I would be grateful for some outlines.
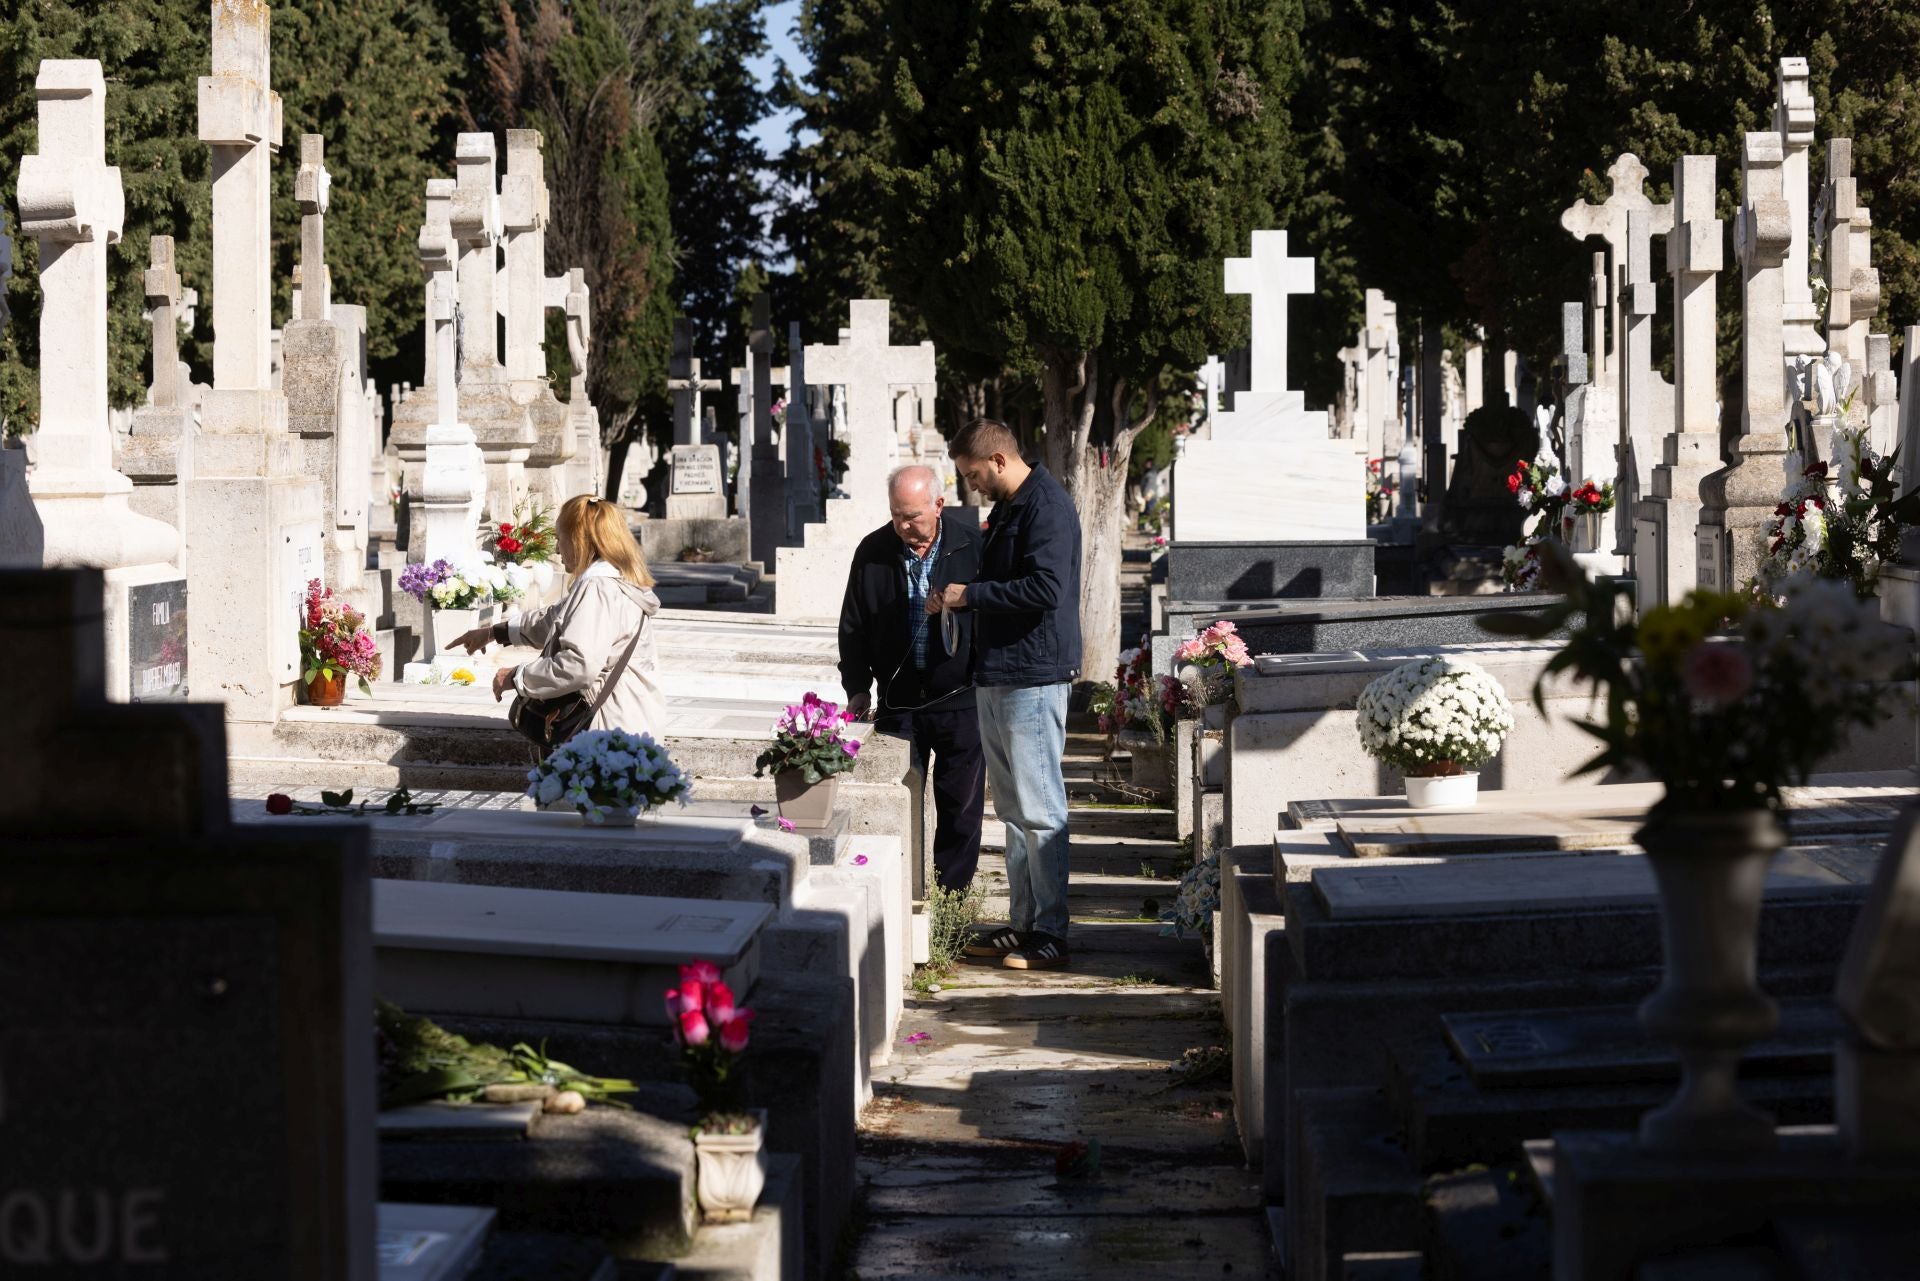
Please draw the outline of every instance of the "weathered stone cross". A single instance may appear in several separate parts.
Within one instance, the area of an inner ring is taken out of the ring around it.
[[[325,256],[324,224],[329,204],[331,176],[324,163],[324,138],[317,134],[302,134],[300,141],[300,165],[295,182],[295,195],[301,211],[301,250],[302,286],[298,317],[305,320],[325,320],[331,317],[330,273]]]
[[[180,403],[181,392],[179,372],[177,311],[182,295],[181,280],[175,266],[174,242],[172,236],[151,236],[150,241],[150,265],[143,274],[143,286],[151,329],[152,381],[152,405],[171,409]]]
[[[886,300],[864,299],[850,302],[850,326],[838,345],[808,344],[803,355],[807,378],[814,386],[845,387],[847,428],[851,449],[844,487],[855,506],[855,528],[868,529],[888,518],[884,480],[889,458],[887,443],[892,430],[892,386],[922,384],[935,381],[935,354],[931,341],[910,347],[889,345],[889,304]]]

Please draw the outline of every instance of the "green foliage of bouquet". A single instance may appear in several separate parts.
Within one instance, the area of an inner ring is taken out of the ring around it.
[[[1582,616],[1535,686],[1535,704],[1545,714],[1544,683],[1555,674],[1569,673],[1589,683],[1605,701],[1605,719],[1575,723],[1603,746],[1581,772],[1645,769],[1667,787],[1655,814],[1780,808],[1783,787],[1801,783],[1844,742],[1854,726],[1871,726],[1887,714],[1881,683],[1910,667],[1898,631],[1880,620],[1875,601],[1859,599],[1846,582],[1806,577],[1788,584],[1783,601],[1743,594],[1694,591],[1676,605],[1653,607],[1636,622],[1622,597],[1632,588],[1614,580],[1588,581],[1563,546],[1549,543],[1542,553],[1549,589],[1565,593],[1562,602],[1534,614],[1482,619],[1482,627],[1500,634],[1542,638]]]
[[[578,1091],[585,1099],[625,1106],[609,1096],[638,1090],[633,1081],[592,1076],[520,1043],[508,1049],[472,1042],[448,1032],[424,1017],[410,1015],[390,1003],[376,1000],[376,1042],[378,1053],[380,1107],[390,1108],[437,1099],[464,1102],[480,1100],[501,1087],[526,1086]]]

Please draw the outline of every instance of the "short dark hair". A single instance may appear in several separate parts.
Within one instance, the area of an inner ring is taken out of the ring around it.
[[[1014,432],[1005,423],[986,417],[976,417],[965,426],[948,445],[950,455],[979,459],[987,458],[997,453],[1012,458],[1021,456],[1020,442]]]

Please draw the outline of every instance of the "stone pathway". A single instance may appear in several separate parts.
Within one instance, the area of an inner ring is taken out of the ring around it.
[[[1187,1050],[1228,1044],[1200,942],[1163,936],[1154,914],[1171,903],[1178,882],[1168,877],[1178,855],[1169,809],[1114,807],[1097,736],[1073,734],[1067,762],[1075,847],[1071,879],[1074,961],[1071,971],[1025,973],[980,962],[965,964],[939,992],[910,996],[891,1065],[875,1075],[875,1099],[863,1114],[858,1150],[865,1209],[845,1278],[1019,1278],[1023,1281],[1181,1281],[1188,1278],[1275,1278],[1258,1174],[1245,1168],[1234,1128],[1227,1074],[1186,1085],[1169,1070]],[[1062,1143],[1098,1140],[1102,1154],[1097,1177],[1057,1178],[1054,1161]],[[981,881],[988,917],[1005,919],[1005,862],[996,851],[982,856]],[[1145,566],[1128,564],[1132,587]]]

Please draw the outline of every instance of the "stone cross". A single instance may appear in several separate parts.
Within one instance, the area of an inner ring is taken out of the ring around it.
[[[1394,410],[1394,388],[1391,373],[1392,352],[1397,348],[1397,308],[1378,289],[1367,289],[1365,293],[1365,325],[1363,336],[1366,353],[1366,369],[1363,396],[1367,420],[1365,438],[1367,459],[1385,459],[1388,440],[1387,422]]]
[[[1616,473],[1616,549],[1623,554],[1631,552],[1632,509],[1651,482],[1651,470],[1662,447],[1661,440],[1672,413],[1656,413],[1655,389],[1668,390],[1653,368],[1652,346],[1657,294],[1652,275],[1650,218],[1645,211],[1629,211],[1627,222],[1627,252],[1619,301],[1623,324],[1623,342],[1619,364],[1619,457]]]
[[[1225,260],[1225,292],[1249,295],[1252,301],[1251,374],[1249,392],[1284,392],[1289,390],[1287,365],[1288,345],[1288,307],[1292,294],[1311,294],[1314,288],[1314,260],[1309,257],[1290,257],[1287,230],[1254,230],[1250,257]]]
[[[803,357],[808,379],[815,385],[845,387],[847,432],[851,447],[848,469],[842,484],[853,504],[853,527],[864,532],[889,518],[884,481],[888,467],[887,442],[891,427],[891,387],[935,381],[935,353],[931,341],[908,347],[889,344],[889,304],[886,300],[864,299],[851,301],[849,329],[839,345],[808,344]]]
[[[425,277],[425,318],[423,387],[436,386],[437,378],[435,311],[440,279],[452,279],[458,263],[458,248],[451,232],[449,216],[456,183],[450,179],[428,179],[425,192],[425,214],[417,242],[417,252]]]
[[[1221,390],[1224,384],[1225,366],[1218,356],[1210,354],[1199,371],[1199,381],[1203,397],[1202,434],[1209,434],[1215,414],[1218,410]]]
[[[461,314],[464,319],[460,342],[462,378],[496,382],[502,370],[499,362],[495,318],[499,311],[497,300],[497,262],[500,233],[500,207],[496,187],[496,148],[492,133],[459,133],[456,146],[456,183],[449,209],[449,227],[460,248],[458,275]]]
[[[1596,236],[1606,241],[1612,262],[1625,267],[1628,213],[1636,209],[1648,214],[1649,234],[1665,235],[1672,227],[1673,209],[1671,204],[1655,205],[1643,190],[1649,172],[1634,153],[1622,153],[1607,170],[1610,192],[1605,202],[1577,201],[1562,212],[1561,225],[1579,241]],[[1596,340],[1592,356],[1593,382],[1611,384],[1610,353],[1618,353],[1622,338],[1617,309],[1608,308],[1611,318],[1604,344]]]
[[[280,98],[271,90],[270,17],[264,0],[213,0],[212,75],[199,78],[199,138],[213,148],[212,219],[216,241],[212,271],[214,338],[213,391],[263,391],[272,386],[271,153],[280,146],[282,126]]]
[[[1891,452],[1898,439],[1899,400],[1898,387],[1892,367],[1890,334],[1869,333],[1866,338],[1866,355],[1860,383],[1864,414],[1869,430],[1868,440],[1874,451],[1883,455]]]
[[[512,129],[507,131],[507,173],[502,181],[498,207],[505,238],[506,288],[495,301],[506,320],[506,375],[514,381],[545,379],[547,372],[544,347],[546,292],[544,233],[550,216],[550,197],[545,179],[541,134],[538,130]]]
[[[181,403],[178,345],[179,330],[175,315],[181,296],[181,281],[175,266],[174,242],[171,236],[151,236],[150,241],[150,265],[143,274],[143,285],[151,331],[152,379],[151,402],[155,407],[171,408]]]
[[[432,304],[427,315],[433,332],[433,342],[429,349],[430,369],[429,382],[435,393],[435,425],[451,426],[459,422],[458,391],[460,368],[458,356],[459,304],[455,285],[448,273],[435,273],[432,283]]]
[[[295,182],[295,195],[301,211],[301,303],[298,309],[299,319],[324,320],[329,318],[331,305],[330,274],[325,255],[324,224],[329,202],[331,176],[324,163],[324,138],[317,134],[302,134],[300,141],[300,165]]]
[[[808,403],[808,384],[803,342],[799,322],[788,322],[790,363],[787,385],[788,400],[783,441],[786,464],[789,538],[797,541],[806,522],[816,517],[818,506],[818,482],[814,458],[814,437],[811,413]]]
[[[569,269],[567,276],[567,291],[565,303],[566,331],[570,360],[574,368],[573,387],[584,399],[592,344],[591,335],[591,291],[586,282],[584,268],[575,267]]]
[[[108,247],[120,239],[125,210],[119,169],[105,165],[105,85],[99,62],[91,60],[48,60],[41,63],[37,81],[40,153],[21,158],[18,187],[21,230],[36,239],[40,253],[41,319],[40,420],[35,436],[39,471],[102,476],[114,470],[108,423]]]
[[[1561,356],[1564,372],[1564,380],[1569,388],[1584,385],[1589,381],[1589,367],[1586,349],[1586,307],[1580,302],[1567,302],[1562,305],[1562,331]]]
[[[1785,263],[1794,243],[1793,209],[1784,189],[1784,147],[1780,133],[1746,133],[1742,161],[1743,187],[1742,205],[1735,229],[1736,254],[1743,270],[1743,436],[1784,431],[1786,412]]]
[[[1674,602],[1700,581],[1699,544],[1693,533],[1700,526],[1700,480],[1720,466],[1715,279],[1724,264],[1725,225],[1716,216],[1716,157],[1692,154],[1675,161],[1673,182],[1675,225],[1666,238],[1666,263],[1673,289],[1673,423],[1662,441],[1660,458],[1652,469],[1642,507],[1625,518],[1635,521],[1633,546],[1639,605],[1644,609]]]
[[[1838,138],[1829,140],[1827,176],[1820,204],[1820,217],[1826,246],[1825,263],[1829,293],[1826,319],[1827,345],[1853,366],[1859,377],[1866,377],[1868,332],[1881,300],[1881,275],[1871,264],[1871,213],[1858,199],[1857,180],[1853,175],[1852,139]]]
[[[1783,302],[1781,314],[1784,356],[1821,355],[1827,347],[1819,332],[1819,312],[1812,296],[1809,268],[1809,151],[1814,141],[1815,108],[1806,58],[1783,57],[1778,64],[1773,126],[1781,147],[1780,174],[1781,195],[1788,209],[1789,241],[1779,272]]]
[[[702,444],[703,392],[722,390],[724,384],[718,379],[704,378],[700,359],[691,354],[692,338],[691,323],[682,316],[674,321],[670,376],[667,385],[674,395],[674,445]]]
[[[1587,303],[1591,348],[1590,367],[1593,381],[1600,383],[1608,382],[1610,364],[1618,359],[1619,348],[1615,346],[1610,352],[1608,347],[1610,338],[1617,341],[1618,330],[1611,323],[1614,316],[1606,252],[1600,251],[1592,254]]]
[[[1678,220],[1666,239],[1667,269],[1673,281],[1674,305],[1675,434],[1719,435],[1715,277],[1724,265],[1725,224],[1715,216],[1716,157],[1692,154],[1675,161],[1673,206]]]

